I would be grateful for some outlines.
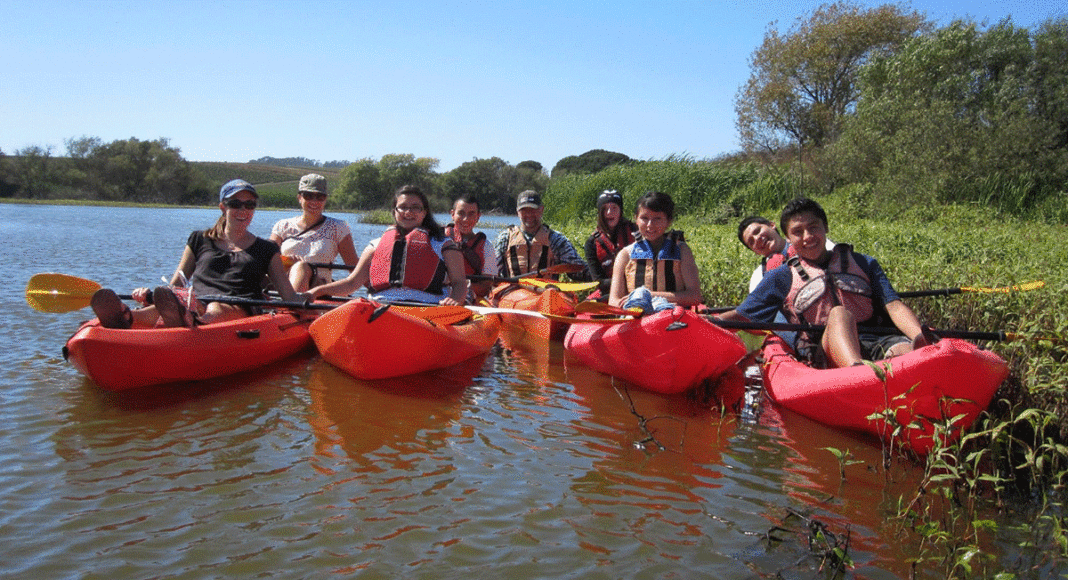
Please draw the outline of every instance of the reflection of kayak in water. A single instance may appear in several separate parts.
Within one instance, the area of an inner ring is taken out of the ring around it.
[[[661,394],[673,394],[687,391],[707,379],[718,376],[746,355],[745,347],[735,334],[712,324],[692,311],[677,306],[672,310],[660,312],[623,323],[605,325],[577,323],[570,327],[564,341],[568,353],[592,368]]]
[[[196,327],[112,329],[102,327],[96,319],[85,323],[67,342],[63,350],[64,356],[81,372],[99,386],[114,391],[156,384],[209,379],[261,367],[299,352],[310,344],[308,323],[287,312],[281,311]]]
[[[881,368],[891,367],[885,374],[885,384],[871,367],[864,365],[830,369],[814,369],[798,361],[779,338],[773,336],[763,348],[765,387],[772,400],[786,408],[827,425],[872,434],[888,442],[893,440],[924,456],[933,448],[935,427],[960,414],[952,430],[941,435],[946,443],[954,442],[988,405],[997,389],[1008,375],[1008,364],[995,354],[962,340],[948,338],[906,354],[873,363]],[[879,418],[868,417],[893,409],[891,425]],[[900,436],[891,436],[897,425],[901,427]]]
[[[500,325],[499,317],[474,315],[462,320],[435,317],[437,312],[452,312],[461,307],[415,308],[390,307],[363,299],[355,299],[319,317],[310,327],[311,335],[320,353],[326,361],[360,379],[377,379],[407,375],[450,366],[488,351],[496,341]]]

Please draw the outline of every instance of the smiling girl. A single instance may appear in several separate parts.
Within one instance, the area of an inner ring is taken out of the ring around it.
[[[653,191],[645,193],[637,202],[635,219],[641,239],[623,248],[615,258],[611,287],[610,304],[626,307],[640,306],[647,311],[668,309],[675,305],[690,307],[699,304],[702,300],[699,283],[699,274],[692,251],[684,241],[681,232],[669,231],[674,218],[674,202],[670,196],[662,192]]]

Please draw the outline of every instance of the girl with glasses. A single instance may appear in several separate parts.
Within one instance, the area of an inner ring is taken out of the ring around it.
[[[425,194],[416,186],[404,185],[395,192],[393,204],[394,224],[379,238],[371,241],[363,251],[355,268],[345,279],[312,288],[309,293],[313,298],[325,295],[346,295],[366,285],[370,298],[382,301],[400,300],[451,305],[464,304],[467,288],[463,258],[459,249],[453,241],[445,236],[442,227],[435,221]]]
[[[270,239],[280,246],[283,263],[289,266],[289,280],[296,291],[306,291],[310,286],[321,285],[332,281],[332,270],[328,268],[316,268],[313,276],[313,269],[308,263],[331,263],[339,254],[346,265],[354,265],[358,258],[347,221],[323,215],[328,196],[327,182],[324,176],[317,174],[307,174],[299,180],[297,199],[302,211],[300,216],[280,220],[273,226]]]
[[[248,229],[259,198],[253,185],[244,180],[236,179],[222,185],[219,206],[221,215],[213,227],[190,234],[178,267],[171,279],[170,286],[160,286],[151,291],[147,288],[138,288],[130,294],[145,307],[131,311],[111,289],[101,289],[91,298],[91,306],[104,327],[113,328],[168,326],[186,326],[231,320],[254,314],[251,308],[215,302],[203,303],[195,299],[195,295],[222,295],[253,299],[263,299],[263,280],[267,276],[284,300],[299,300],[283,268],[278,246],[251,233]],[[180,298],[172,288],[179,289]]]

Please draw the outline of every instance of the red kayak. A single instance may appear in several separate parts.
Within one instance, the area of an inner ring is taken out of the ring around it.
[[[102,327],[96,319],[86,322],[67,342],[63,350],[64,358],[101,388],[114,391],[165,383],[208,379],[261,367],[294,354],[311,345],[308,320],[299,319],[289,312],[279,311],[236,320],[188,328],[157,328],[111,329]]]
[[[496,341],[501,324],[498,315],[472,315],[469,310],[460,320],[450,315],[458,309],[463,312],[463,307],[456,306],[416,308],[390,307],[364,299],[354,299],[319,317],[309,328],[314,342],[325,360],[359,379],[379,379],[408,375],[451,366],[488,351]]]
[[[553,287],[535,288],[504,283],[494,288],[489,297],[490,304],[495,307],[531,311],[547,315],[566,316],[573,316],[577,297],[571,292],[564,292]],[[522,315],[501,314],[502,320],[507,325],[520,328],[534,337],[558,341],[563,339],[568,327],[567,323],[545,319],[540,319]]]
[[[830,369],[814,369],[797,360],[781,339],[774,337],[767,342],[763,350],[765,387],[772,400],[786,408],[827,425],[872,434],[888,443],[897,442],[923,457],[933,448],[935,425],[960,415],[951,429],[942,436],[946,444],[955,441],[987,407],[1009,372],[1007,363],[995,354],[963,340],[947,338],[904,355],[875,362],[882,368],[888,367],[885,384],[871,367],[864,365]],[[884,419],[869,417],[892,409],[893,422],[901,426],[901,432],[894,437],[895,425],[888,425]]]
[[[712,324],[692,311],[677,306],[672,310],[657,313],[626,322],[608,325],[578,323],[571,325],[564,340],[566,352],[586,365],[599,371],[622,379],[649,390],[664,394],[676,394],[686,391],[707,379],[718,376],[745,356],[747,348],[735,334]]]

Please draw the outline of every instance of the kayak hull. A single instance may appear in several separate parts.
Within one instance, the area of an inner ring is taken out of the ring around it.
[[[1007,363],[995,354],[960,339],[946,339],[903,355],[875,362],[876,366],[885,369],[885,384],[871,367],[864,365],[830,369],[813,369],[799,361],[781,339],[773,338],[764,347],[764,380],[769,397],[779,405],[812,419],[834,427],[872,434],[888,444],[896,443],[924,457],[935,445],[936,425],[944,425],[947,418],[961,416],[938,437],[945,443],[951,443],[960,437],[963,430],[971,426],[981,412],[985,410],[1009,372]]]
[[[679,307],[675,309],[641,317],[629,322],[607,325],[576,323],[566,333],[564,344],[567,353],[591,368],[622,379],[648,390],[664,394],[675,394],[685,392],[707,379],[717,377],[745,356],[746,348],[735,334],[712,324],[692,311]]]
[[[476,315],[463,322],[447,323],[436,323],[416,315],[417,311],[391,307],[383,311],[381,304],[357,298],[319,317],[310,327],[311,336],[322,357],[331,364],[360,379],[380,379],[419,373],[451,366],[488,351],[496,341],[501,323],[497,315],[482,316]]]
[[[561,291],[551,287],[536,290],[509,284],[502,284],[497,286],[489,296],[489,301],[494,307],[537,312],[543,314],[566,316],[573,315],[576,301],[574,293]],[[562,322],[536,318],[523,315],[501,314],[503,323],[511,327],[518,327],[534,337],[558,341],[563,339],[569,325]]]
[[[77,369],[97,385],[107,390],[116,391],[151,385],[210,379],[264,366],[292,355],[310,346],[309,323],[287,312],[274,312],[215,324],[186,328],[111,329],[102,327],[96,318],[84,324],[67,342],[63,350],[65,358]]]

